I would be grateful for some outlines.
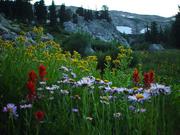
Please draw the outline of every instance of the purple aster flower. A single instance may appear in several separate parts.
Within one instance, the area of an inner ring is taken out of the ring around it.
[[[155,83],[157,84],[151,84],[151,85],[150,89],[147,90],[150,94],[154,96],[158,95],[162,93],[163,94],[170,94],[171,92],[171,91],[170,87],[163,85],[159,84]]]
[[[76,78],[78,76],[73,72],[71,72],[71,74],[72,78]]]
[[[17,110],[17,106],[14,106],[16,105],[12,103],[8,103],[4,108],[3,106],[3,112],[8,112],[14,116],[14,117],[18,117]]]
[[[92,86],[94,84],[95,80],[96,79],[92,76],[86,76],[88,77],[83,77],[81,80],[77,81],[76,86],[76,87],[81,86]]]
[[[136,102],[143,102],[150,99],[150,97],[151,97],[149,93],[145,92],[144,93],[140,94],[142,93],[138,93],[134,95],[130,96],[128,96],[129,101]]]
[[[144,108],[140,108],[142,109],[137,109],[133,112],[139,113],[143,113],[146,112],[146,109]]]
[[[135,107],[131,105],[130,107],[129,105],[129,110],[134,111],[135,111],[136,108]]]
[[[73,108],[72,111],[73,112],[77,113],[78,112],[80,111],[76,108]]]

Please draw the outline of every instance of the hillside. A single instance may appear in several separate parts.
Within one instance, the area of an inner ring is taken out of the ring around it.
[[[148,23],[149,25],[150,23],[155,21],[157,24],[162,26],[163,28],[170,25],[174,19],[174,17],[167,18],[159,16],[151,15],[143,15],[131,13],[119,11],[110,11],[110,17],[111,15],[113,25],[117,27],[116,28],[120,27],[119,31],[120,30],[122,32],[124,27],[124,32],[128,34],[139,34],[144,33],[144,32]]]
[[[122,33],[131,34],[141,34],[145,32],[145,29],[148,23],[149,25],[151,22],[155,22],[159,25],[161,25],[164,29],[167,26],[171,25],[171,23],[176,19],[172,16],[173,17],[165,17],[154,15],[146,15],[138,14],[127,12],[111,10],[109,12],[110,16],[112,19],[112,23],[116,28],[116,29]],[[75,12],[78,7],[71,6],[66,8],[70,9],[73,12]],[[57,6],[57,9],[61,8],[59,7],[61,6]]]

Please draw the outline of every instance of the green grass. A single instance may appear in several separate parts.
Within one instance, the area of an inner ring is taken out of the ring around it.
[[[155,73],[161,78],[157,78],[158,80],[156,81],[163,81],[164,83],[173,84],[179,84],[180,80],[179,74],[180,72],[180,51],[178,50],[164,50],[166,51],[154,52],[136,52],[138,56],[139,55],[142,66],[143,71],[145,71],[149,69],[151,69],[155,70]]]
[[[179,107],[180,101],[179,102],[180,94],[179,92],[180,88],[180,50],[170,49],[172,50],[168,50],[157,52],[145,52],[141,51],[136,52],[136,55],[138,55],[140,60],[140,62],[142,65],[142,71],[146,71],[150,69],[152,69],[155,71],[156,75],[156,81],[164,84],[168,84],[172,88],[173,92],[168,102],[172,102],[167,104],[169,104],[166,111],[167,113],[171,113],[174,118],[175,118],[171,124],[173,125],[175,132],[178,132],[175,134],[179,134],[180,131],[177,129],[180,129],[180,127],[178,123],[178,121],[180,118],[180,105]]]
[[[7,113],[0,111],[0,133],[15,135],[23,134],[30,135],[44,135],[48,134],[57,135],[115,135],[175,135],[179,133],[178,129],[179,111],[179,96],[177,90],[179,90],[178,76],[179,68],[179,51],[175,50],[171,51],[154,53],[142,52],[136,52],[140,61],[138,68],[141,76],[144,71],[154,70],[156,74],[156,81],[171,86],[172,90],[172,94],[168,95],[162,93],[157,96],[152,96],[151,99],[143,103],[137,102],[129,102],[128,97],[138,93],[132,80],[133,69],[128,66],[131,60],[130,50],[126,51],[125,47],[119,50],[120,64],[113,66],[110,62],[106,62],[104,72],[104,73],[101,77],[99,70],[96,69],[97,65],[96,57],[86,57],[82,58],[76,51],[72,54],[65,52],[64,54],[59,45],[54,42],[43,42],[37,41],[39,45],[28,48],[24,46],[24,38],[20,38],[15,42],[13,43],[0,40],[0,48],[1,52],[0,61],[0,101],[1,99],[0,106],[1,109],[9,103],[14,103],[17,107],[18,118],[14,118],[10,108]],[[46,78],[48,78],[47,83],[44,85],[40,84],[40,79],[39,77],[36,83],[36,92],[38,96],[35,101],[28,101],[26,97],[29,91],[26,86],[28,81],[28,73],[33,69],[38,75],[38,68],[40,64],[45,65],[47,73]],[[78,83],[82,79],[89,76],[94,76],[96,80],[91,85],[85,84],[77,86],[71,84],[75,82]],[[131,88],[134,92],[129,94],[127,90],[121,93],[104,92],[109,85],[112,91],[116,87],[124,87],[130,90]],[[34,114],[38,111],[42,111],[46,114],[42,121],[38,121]],[[33,108],[21,109],[19,105],[32,104]],[[53,84],[59,87],[55,90],[47,90],[46,86],[51,87]],[[67,71],[60,69],[61,66],[66,66],[69,70]],[[71,81],[65,84],[62,81],[67,78]],[[135,111],[131,111],[128,107],[133,106],[135,107]],[[138,109],[147,109],[144,113],[139,111]],[[138,87],[143,87],[143,79],[141,79],[141,85]],[[78,112],[73,112],[72,109],[78,109]],[[113,56],[111,62],[115,59],[119,59]],[[73,78],[73,73],[75,73],[77,77]],[[111,85],[108,83],[110,82],[114,83]],[[38,88],[42,88],[42,90],[38,90]],[[67,94],[63,92],[69,92]]]

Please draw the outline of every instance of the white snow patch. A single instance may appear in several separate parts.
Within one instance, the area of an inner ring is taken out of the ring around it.
[[[123,17],[126,17],[126,15],[124,14],[120,15]]]
[[[126,16],[126,17],[131,19],[135,17],[133,16]]]
[[[174,17],[170,19],[173,21],[175,21],[177,19]]]
[[[140,32],[142,34],[146,32],[147,31],[147,28],[143,28]],[[151,29],[149,28],[148,28],[149,31]]]
[[[116,26],[116,28],[119,32],[127,34],[132,34],[132,28],[131,28],[127,26]]]

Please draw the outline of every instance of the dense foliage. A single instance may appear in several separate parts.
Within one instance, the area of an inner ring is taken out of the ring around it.
[[[88,10],[81,7],[78,8],[75,13],[71,13],[73,12],[69,9],[66,9],[66,7],[63,3],[60,7],[61,8],[57,10],[57,9],[55,4],[53,0],[52,3],[49,7],[48,9],[46,5],[45,6],[44,0],[40,0],[34,3],[34,5],[31,4],[29,0],[22,0],[8,1],[10,0],[5,1],[1,0],[3,1],[0,1],[0,13],[3,13],[8,17],[12,19],[17,19],[25,23],[32,23],[32,21],[35,21],[37,25],[38,24],[46,24],[48,19],[49,21],[50,19],[50,24],[51,26],[55,26],[57,23],[58,21],[62,26],[64,22],[72,20],[74,24],[78,22],[78,17],[76,16],[83,16],[85,21],[89,21],[95,19],[104,19],[108,21],[109,22],[111,22],[111,19],[108,12],[108,7],[104,5],[103,6],[101,11],[93,12],[92,10]],[[99,12],[98,13],[98,14],[95,13]]]
[[[179,11],[175,17],[176,19],[172,26],[172,33],[173,37],[172,35],[173,41],[173,45],[178,48],[180,48],[180,44],[179,46],[180,40],[180,5],[179,7]]]

